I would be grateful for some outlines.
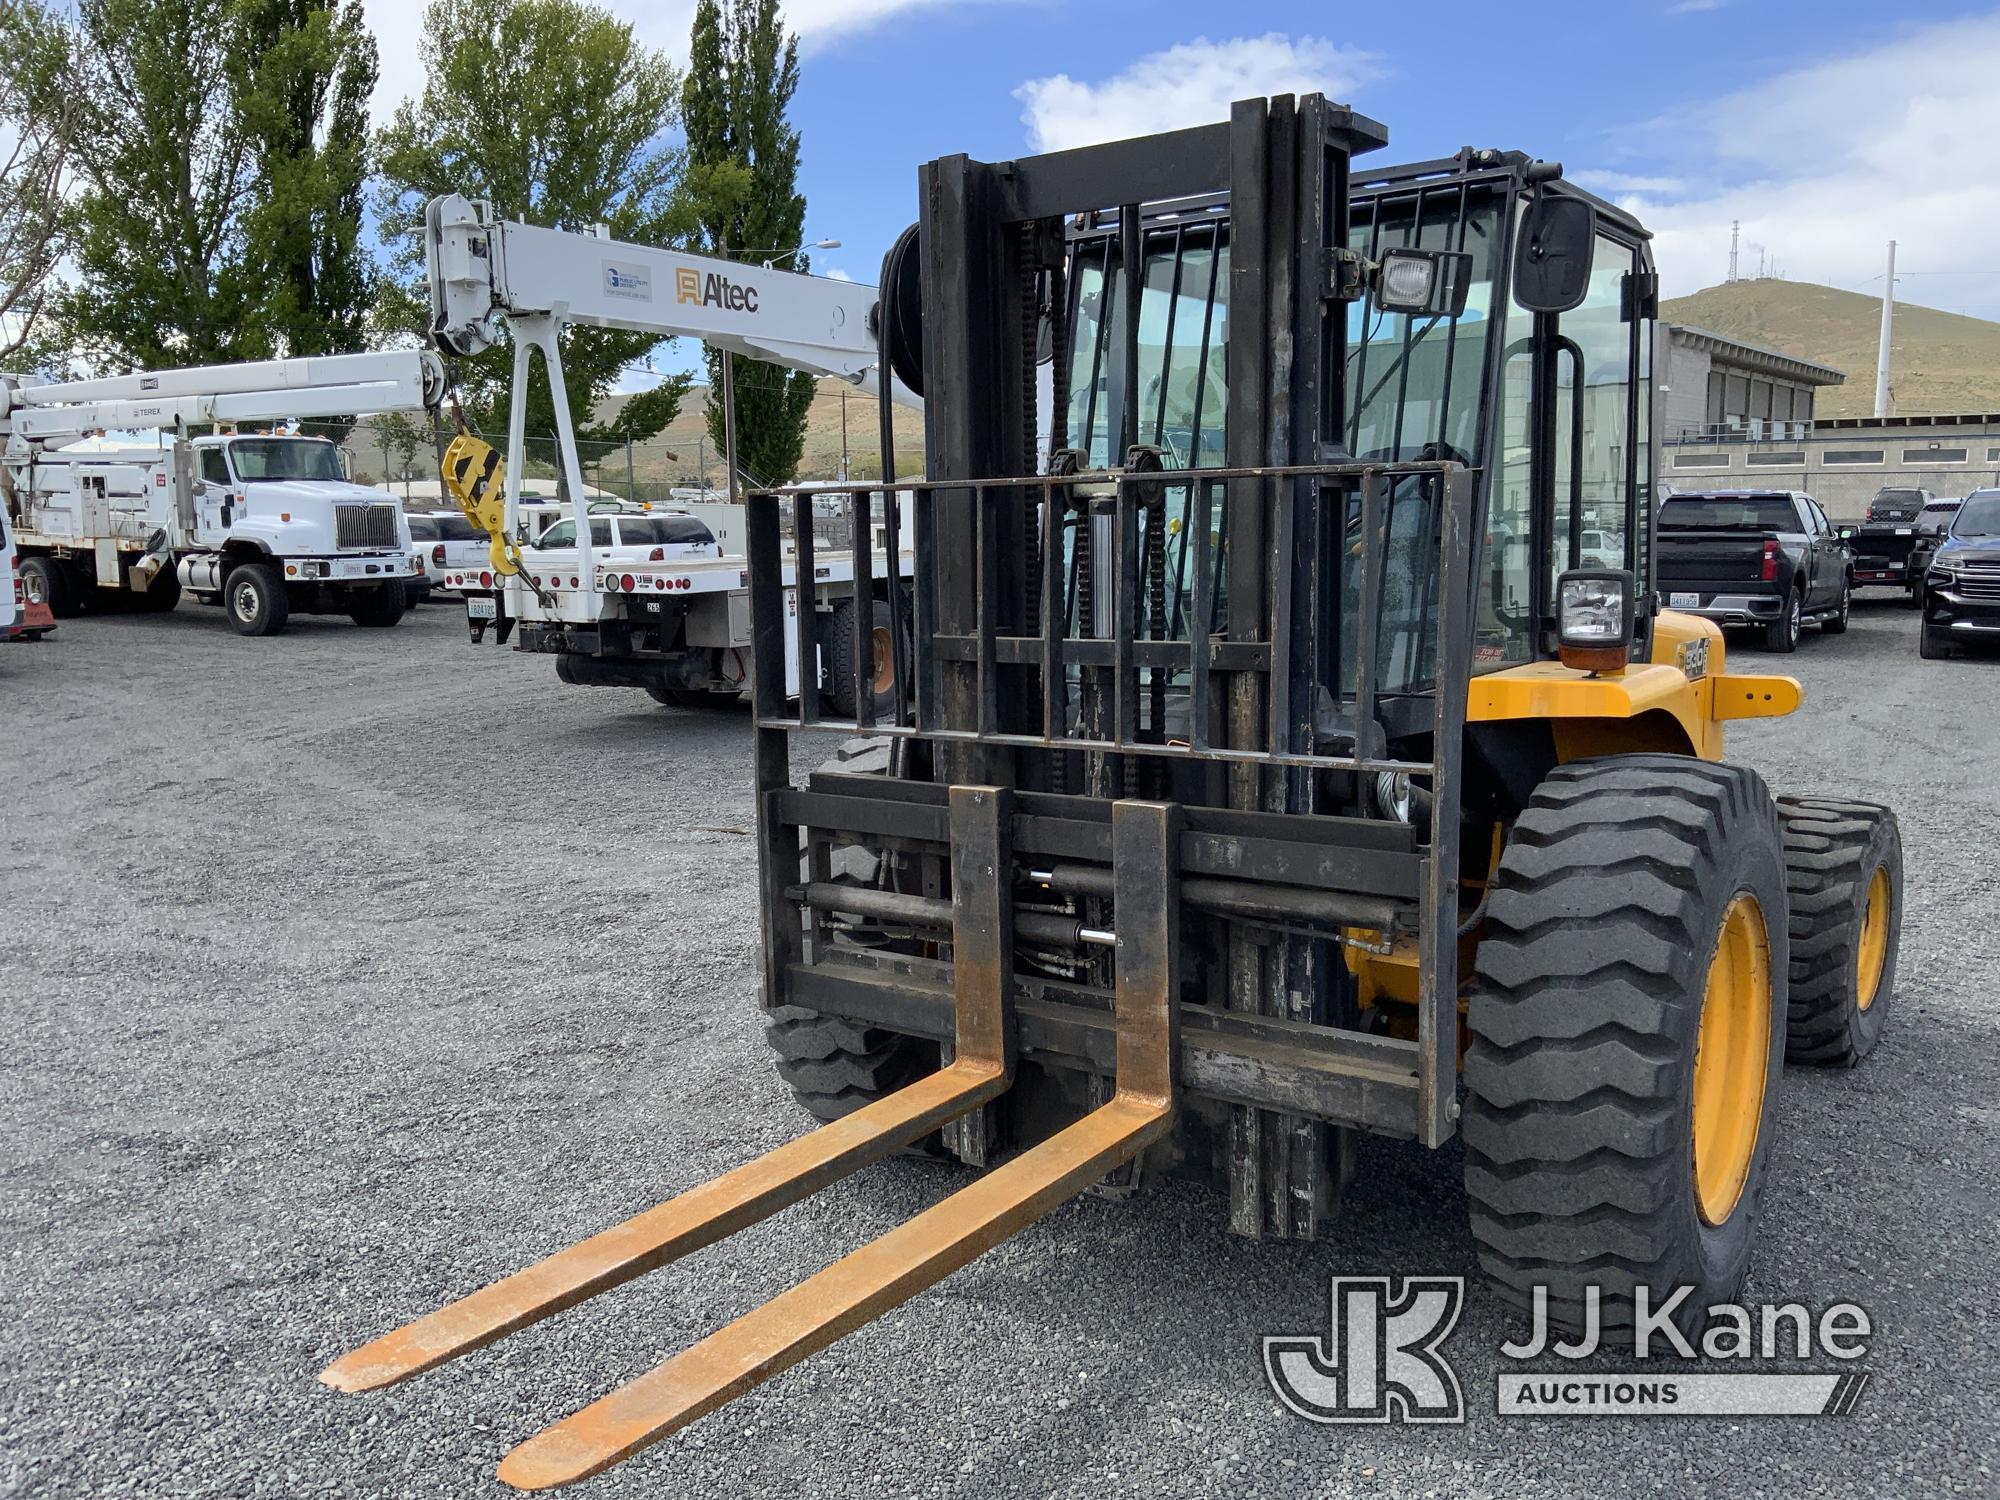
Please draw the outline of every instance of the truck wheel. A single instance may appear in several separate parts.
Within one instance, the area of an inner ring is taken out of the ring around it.
[[[1897,821],[1891,810],[1874,804],[1781,796],[1777,801],[1783,832],[1789,901],[1791,950],[1786,1046],[1787,1062],[1853,1066],[1869,1053],[1880,1039],[1895,980],[1903,899],[1902,855]]]
[[[1764,648],[1769,651],[1784,654],[1794,653],[1798,645],[1802,627],[1803,608],[1800,594],[1795,590],[1788,594],[1786,603],[1780,616],[1765,627]]]
[[[172,611],[180,601],[182,591],[179,579],[171,569],[164,569],[154,577],[147,590],[127,594],[126,598],[132,608],[143,613],[163,613]]]
[[[1920,658],[1931,660],[1940,660],[1949,659],[1953,653],[1952,645],[1948,638],[1939,632],[1934,631],[1926,625],[1920,624],[1919,631]]]
[[[942,1064],[939,1046],[934,1041],[821,1014],[806,1007],[787,1005],[767,1011],[766,1040],[777,1055],[778,1072],[806,1111],[821,1122],[837,1120],[937,1069]],[[846,741],[821,770],[853,774],[890,774],[889,741],[856,738]],[[836,851],[831,874],[835,883],[876,885],[880,877],[880,861],[869,851],[856,846]],[[919,1154],[934,1155],[941,1149],[935,1132],[909,1148]]]
[[[391,628],[398,624],[406,611],[406,596],[402,583],[391,582],[367,593],[347,614],[356,625],[368,628]]]
[[[55,618],[73,618],[79,609],[73,578],[66,567],[57,559],[44,556],[20,558],[18,571],[27,601],[45,603]]]
[[[1630,1326],[1637,1288],[1647,1286],[1655,1309],[1682,1284],[1695,1289],[1677,1311],[1686,1327],[1712,1303],[1732,1299],[1744,1276],[1764,1194],[1789,958],[1785,880],[1777,808],[1755,771],[1677,756],[1638,754],[1559,766],[1541,784],[1510,833],[1492,890],[1469,1005],[1465,1176],[1471,1223],[1482,1265],[1503,1300],[1528,1309],[1535,1286],[1547,1287],[1550,1320],[1573,1330],[1583,1326],[1588,1288],[1598,1288],[1603,1327]]]
[[[1824,618],[1821,623],[1823,633],[1831,635],[1843,634],[1848,630],[1851,607],[1852,583],[1844,582],[1837,610],[1834,614]]]
[[[854,653],[853,627],[855,602],[847,599],[835,607],[823,639],[827,664],[826,699],[835,717],[856,718],[858,713],[853,685]],[[873,692],[875,714],[879,720],[894,711],[894,662],[891,612],[887,602],[879,599],[872,602],[871,667],[870,684]]]
[[[229,572],[224,589],[226,609],[232,628],[244,636],[271,636],[283,631],[289,615],[289,600],[282,580],[275,565],[260,562],[240,564]]]

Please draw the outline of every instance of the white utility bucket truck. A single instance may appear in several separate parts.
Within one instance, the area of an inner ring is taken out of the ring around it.
[[[0,488],[15,526],[25,588],[60,617],[90,602],[170,610],[185,590],[204,603],[223,605],[230,624],[242,635],[275,635],[292,613],[339,613],[364,626],[392,627],[405,610],[404,583],[417,572],[409,529],[393,496],[349,481],[337,447],[323,438],[228,429],[308,417],[436,408],[446,392],[443,364],[428,350],[292,358],[64,382],[0,376]],[[167,441],[151,447],[107,447],[86,438],[156,428]],[[216,427],[211,435],[187,438],[191,423]]]
[[[574,524],[568,549],[532,548],[518,556],[518,571],[495,568],[490,589],[468,595],[468,626],[475,642],[489,630],[521,651],[555,655],[560,679],[571,684],[639,687],[668,704],[734,695],[747,685],[750,633],[746,560],[725,543],[731,526],[702,514],[725,545],[722,558],[682,558],[665,544],[645,559],[607,551],[613,523],[592,525],[565,400],[558,332],[567,323],[700,339],[715,348],[877,389],[876,288],[501,219],[490,204],[450,194],[429,203],[426,222],[433,342],[447,356],[469,357],[511,335],[515,351],[503,522],[508,537],[526,542],[519,489],[524,449],[525,392],[533,351],[541,349],[550,380]],[[871,677],[885,700],[894,685],[887,590],[911,568],[905,507],[895,536],[879,514],[868,518],[863,548],[823,549],[810,559],[805,588],[812,608],[828,615],[821,638],[844,643],[857,639],[848,595],[859,555],[877,585],[877,619],[870,623]],[[837,704],[853,696],[850,654],[846,672],[832,670],[828,690]],[[796,565],[787,575],[787,626],[795,633],[800,603]],[[919,408],[919,398],[896,381],[891,396]],[[852,507],[846,492],[831,492],[820,505]]]

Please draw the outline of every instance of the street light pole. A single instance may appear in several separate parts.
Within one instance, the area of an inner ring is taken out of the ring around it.
[[[842,242],[837,239],[823,239],[823,240],[800,245],[778,253],[772,258],[764,259],[763,266],[767,269],[775,269],[779,262],[791,259],[807,250],[814,249],[840,249]]]

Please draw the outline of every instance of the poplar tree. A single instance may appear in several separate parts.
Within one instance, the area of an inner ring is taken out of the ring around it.
[[[785,117],[798,84],[797,38],[786,31],[775,0],[698,0],[681,105],[689,159],[686,193],[698,221],[702,245],[711,253],[735,255],[753,264],[776,258],[785,269],[807,270],[805,254],[785,255],[803,240],[806,204],[797,184],[801,140]],[[815,389],[811,375],[711,349],[705,351],[712,395],[707,414],[710,435],[720,450],[725,438],[720,392],[723,358],[734,358],[739,466],[758,482],[783,485],[795,477],[803,455],[806,422]]]

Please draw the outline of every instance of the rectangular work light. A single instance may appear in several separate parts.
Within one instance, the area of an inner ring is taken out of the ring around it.
[[[1635,574],[1623,569],[1577,569],[1562,573],[1557,582],[1559,656],[1566,667],[1595,673],[1621,670],[1627,665],[1634,632]]]
[[[1471,256],[1461,252],[1446,252],[1411,248],[1386,250],[1375,268],[1373,292],[1378,310],[1434,317],[1457,317],[1464,312],[1469,291]]]

